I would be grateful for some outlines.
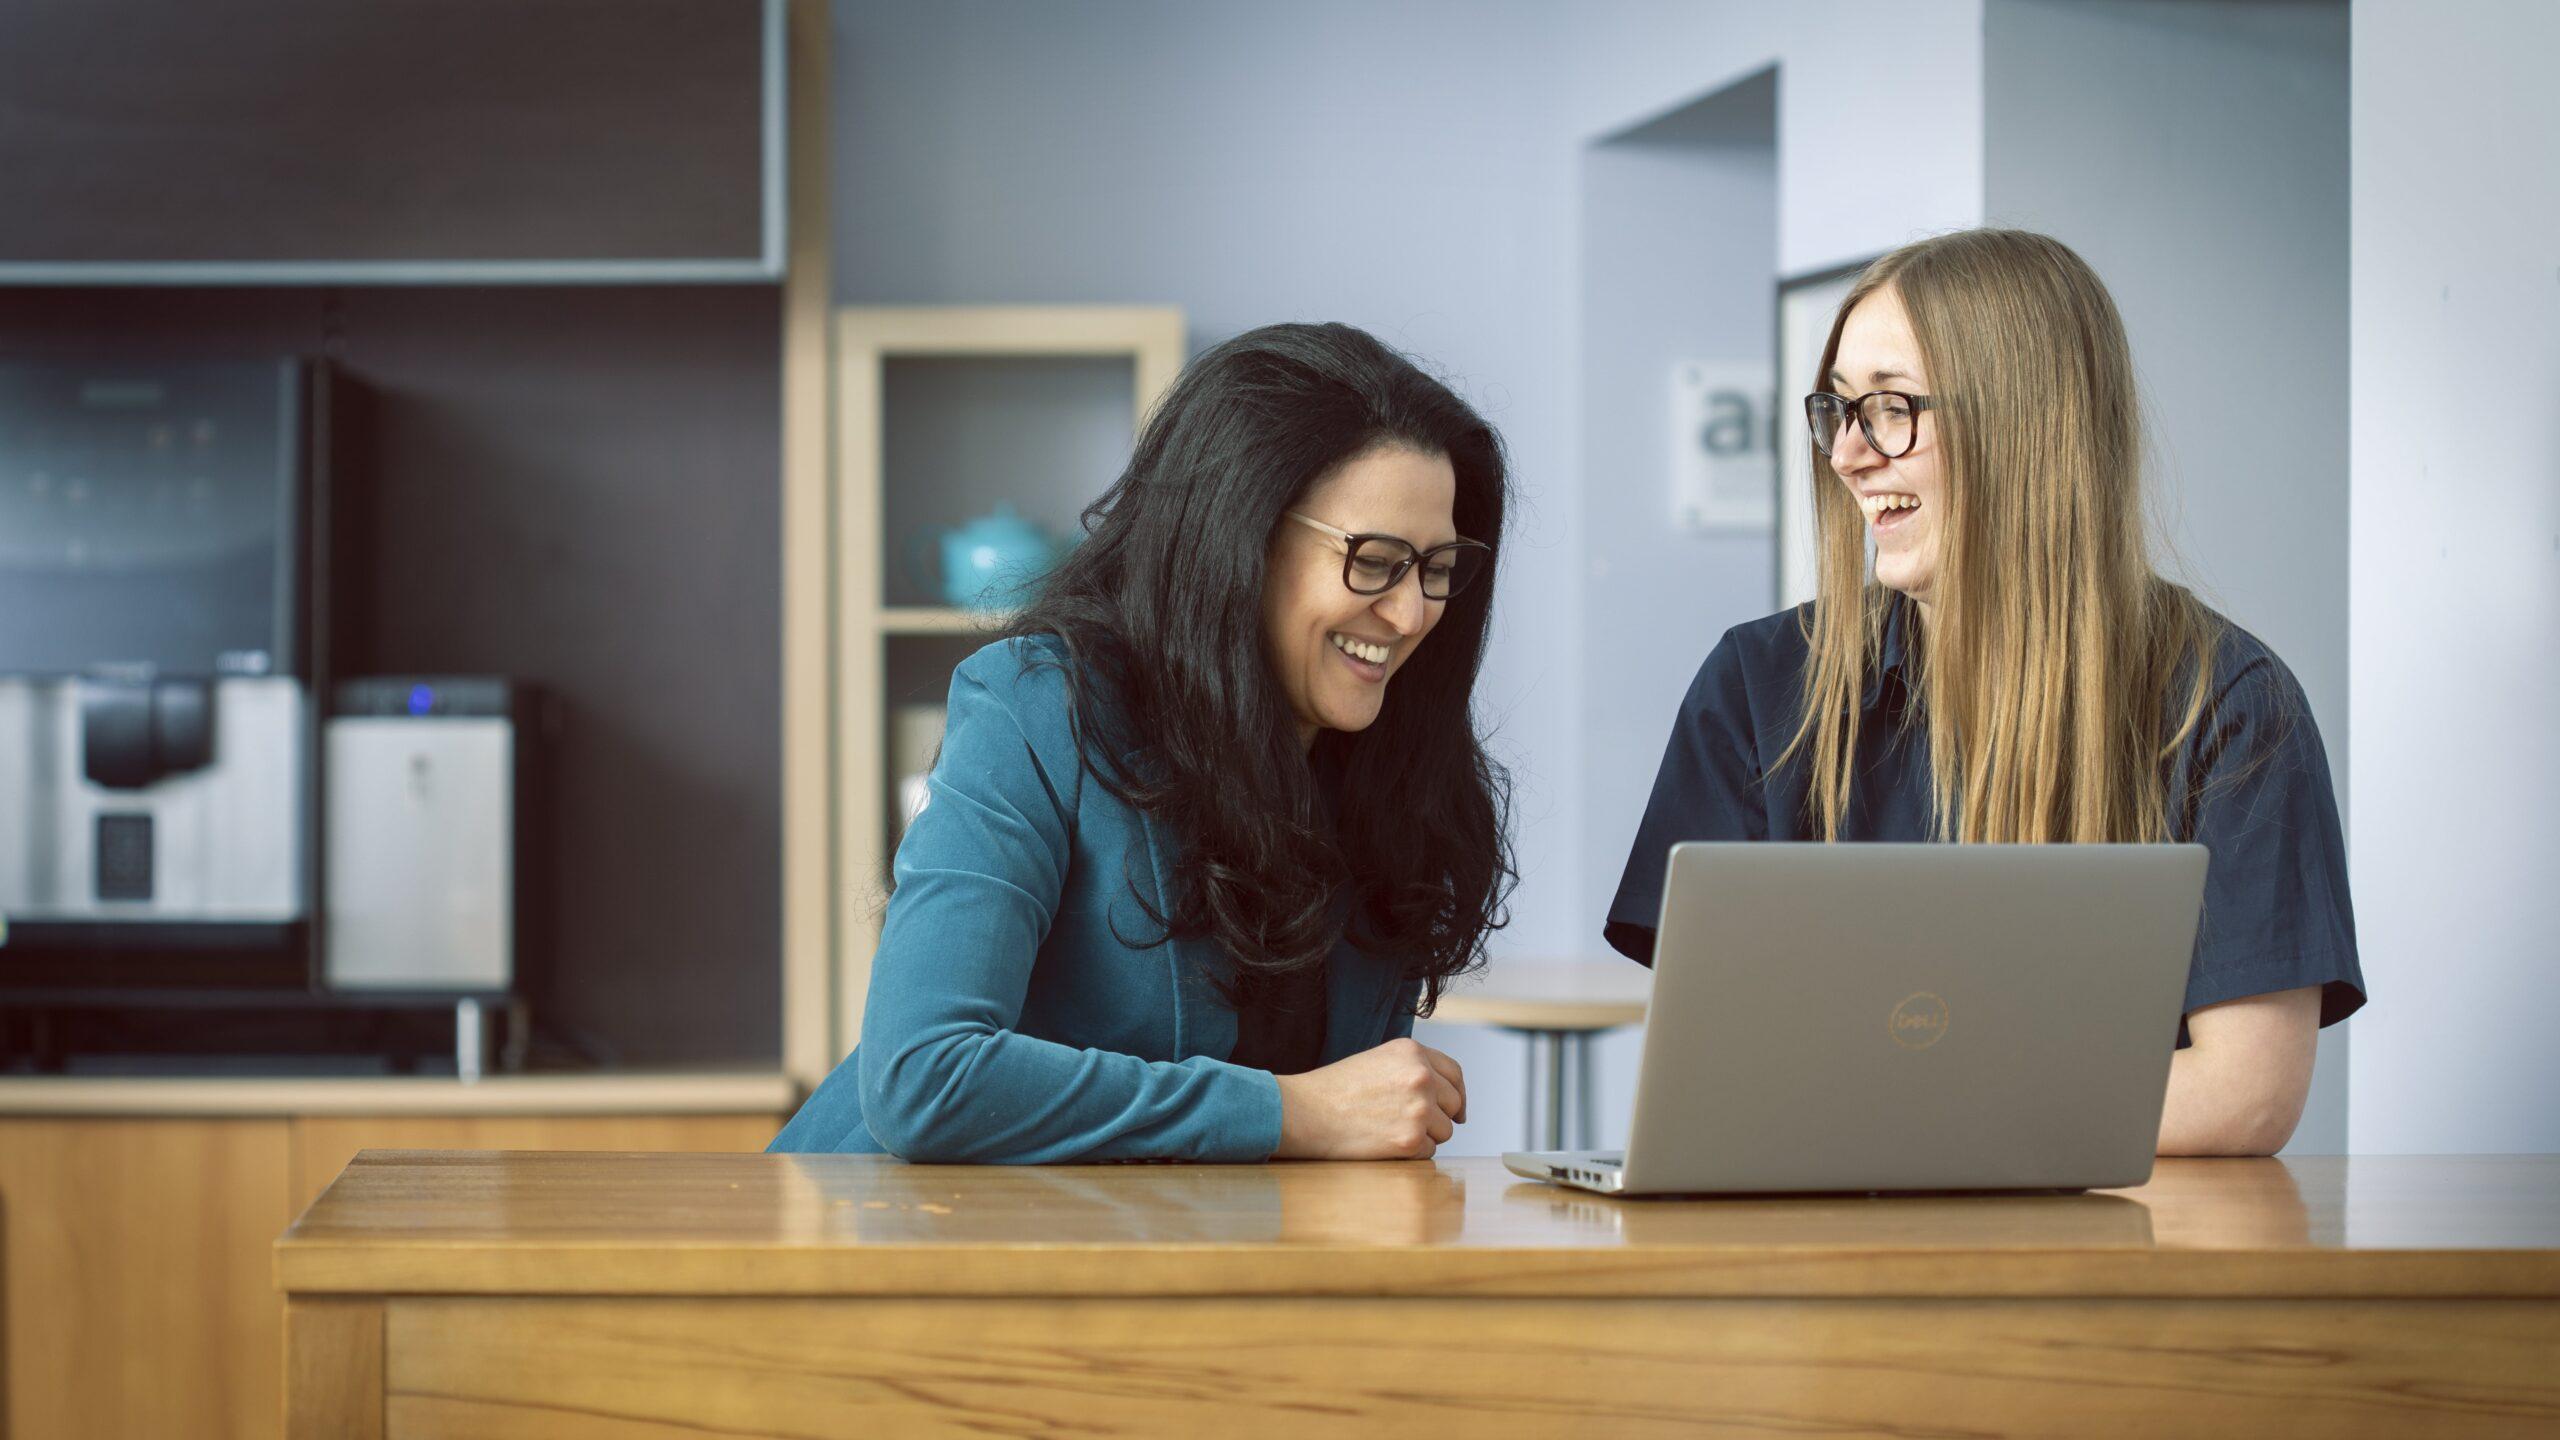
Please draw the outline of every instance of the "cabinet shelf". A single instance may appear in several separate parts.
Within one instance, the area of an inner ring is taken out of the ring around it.
[[[947,607],[890,606],[877,612],[881,633],[894,636],[959,636],[993,633],[1012,619],[1012,612],[976,610]]]

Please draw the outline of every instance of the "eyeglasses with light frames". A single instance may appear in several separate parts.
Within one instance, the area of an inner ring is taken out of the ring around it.
[[[1418,571],[1421,593],[1427,600],[1444,601],[1460,593],[1482,572],[1492,553],[1489,545],[1464,538],[1422,550],[1401,537],[1377,533],[1354,533],[1322,522],[1295,511],[1288,511],[1286,517],[1344,543],[1343,584],[1357,595],[1381,595],[1395,588],[1409,571]]]

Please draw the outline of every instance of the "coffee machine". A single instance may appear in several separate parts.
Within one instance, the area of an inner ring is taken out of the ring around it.
[[[326,363],[292,360],[267,364],[0,365],[0,918],[0,986],[311,984],[319,882],[317,704],[328,682],[331,453],[337,447],[343,384]]]

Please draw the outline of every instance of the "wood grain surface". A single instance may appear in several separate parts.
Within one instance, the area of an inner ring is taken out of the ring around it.
[[[2115,1194],[1615,1200],[1515,1180],[1492,1161],[1247,1166],[919,1167],[882,1157],[365,1151],[277,1244],[278,1272],[298,1308],[331,1299],[381,1309],[380,1381],[296,1358],[323,1397],[376,1393],[387,1437],[1038,1435],[1365,1435],[2452,1436],[2551,1433],[2560,1419],[2560,1157],[2163,1162],[2150,1185]]]
[[[363,1148],[458,1148],[555,1151],[760,1152],[788,1117],[778,1112],[728,1115],[578,1115],[314,1116],[295,1120],[293,1128],[294,1204],[297,1212],[310,1204]]]
[[[414,1299],[388,1307],[385,1412],[392,1437],[1083,1435],[1364,1436],[1575,1434],[1608,1436],[1870,1434],[1911,1436],[2514,1435],[2560,1426],[2560,1394],[2542,1365],[2560,1339],[2553,1307],[2525,1302],[2200,1302],[1345,1300],[750,1301]]]
[[[290,1218],[287,1123],[281,1120],[67,1119],[0,1118],[0,1270],[5,1270],[5,1350],[0,1352],[0,1433],[26,1440],[100,1436],[272,1436],[280,1398],[280,1314],[268,1269],[271,1237]]]
[[[355,1077],[8,1076],[0,1079],[0,1115],[119,1118],[355,1116],[516,1114],[537,1116],[789,1113],[802,1097],[789,1076],[777,1069],[691,1068],[494,1074],[467,1083],[450,1076],[377,1076]]]
[[[291,1300],[284,1311],[287,1359],[285,1440],[382,1440],[384,1421],[384,1317],[381,1302],[361,1297],[316,1297]]]
[[[2353,1160],[2164,1161],[2148,1187],[2083,1195],[1614,1200],[1515,1179],[1489,1158],[1403,1163],[1192,1166],[927,1167],[875,1156],[654,1155],[372,1151],[361,1154],[277,1244],[278,1281],[291,1291],[360,1293],[1024,1296],[1401,1295],[1628,1297],[2560,1297],[2560,1158],[2422,1157]]]

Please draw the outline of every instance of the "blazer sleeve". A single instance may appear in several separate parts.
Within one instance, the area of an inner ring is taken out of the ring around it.
[[[896,884],[875,961],[856,1058],[864,1117],[876,1141],[910,1161],[1035,1163],[1128,1158],[1259,1161],[1278,1148],[1281,1114],[1278,1084],[1270,1073],[1202,1056],[1170,1063],[1059,1044],[1016,1032],[1031,973],[1070,876],[1075,808],[1083,777],[1061,672],[1019,640],[983,649],[954,674],[944,748],[929,779],[930,802],[909,828],[893,864]]]

